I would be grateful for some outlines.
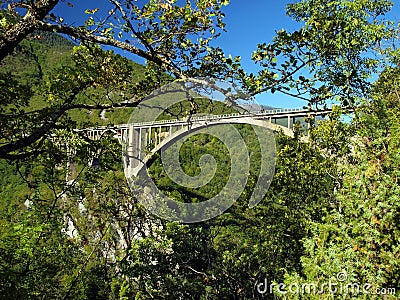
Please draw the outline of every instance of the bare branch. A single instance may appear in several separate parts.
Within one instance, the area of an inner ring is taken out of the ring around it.
[[[66,110],[79,109],[98,110],[105,110],[117,108],[129,108],[136,107],[139,105],[140,101],[136,101],[134,102],[124,102],[109,104],[108,105],[98,104],[93,105],[80,103],[78,104],[74,104],[69,106]]]

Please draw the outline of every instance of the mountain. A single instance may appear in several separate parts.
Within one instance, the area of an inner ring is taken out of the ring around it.
[[[75,43],[58,34],[49,32],[35,32],[19,44],[12,54],[5,58],[0,64],[1,72],[10,73],[19,81],[32,87],[36,91],[34,97],[30,99],[29,109],[40,109],[48,105],[39,88],[48,78],[54,72],[61,67],[73,66],[73,60],[72,53]],[[93,124],[104,125],[111,123],[123,123],[127,122],[133,109],[121,109],[110,112],[101,111],[75,110],[70,112],[69,116],[79,124],[89,122]],[[138,80],[144,77],[145,70],[144,66],[129,60],[126,62],[131,65],[133,71],[132,76],[133,81]]]
[[[1,67],[4,72],[10,72],[18,78],[21,82],[36,85],[54,69],[63,65],[68,65],[72,63],[71,56],[71,52],[75,44],[58,34],[47,32],[38,32],[31,35],[19,44],[15,50],[14,53],[6,57],[0,64]]]

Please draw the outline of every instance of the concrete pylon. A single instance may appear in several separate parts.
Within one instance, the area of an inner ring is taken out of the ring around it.
[[[127,153],[129,161],[129,167],[134,168],[138,166],[140,162],[141,156],[141,129],[136,129],[133,124],[129,124],[128,129]]]

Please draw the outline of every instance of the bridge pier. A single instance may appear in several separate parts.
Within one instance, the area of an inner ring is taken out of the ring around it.
[[[133,124],[129,124],[128,127],[128,136],[127,147],[128,163],[130,167],[134,167],[138,166],[141,158],[140,156],[142,143],[141,138],[142,129],[141,128],[137,129],[135,129]]]
[[[139,141],[138,152],[138,158],[141,159],[141,155],[142,143],[142,128],[140,128],[139,130],[138,143]]]

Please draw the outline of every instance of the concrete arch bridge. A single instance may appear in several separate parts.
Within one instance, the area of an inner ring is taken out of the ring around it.
[[[293,126],[296,121],[304,121],[305,117],[315,123],[317,117],[323,117],[332,112],[332,109],[314,110],[302,109],[280,109],[268,110],[242,114],[240,113],[187,117],[183,119],[162,120],[158,121],[115,125],[113,126],[90,128],[83,129],[78,131],[84,131],[90,139],[97,140],[106,135],[112,134],[124,146],[125,160],[125,166],[131,170],[131,174],[136,176],[143,167],[151,158],[156,152],[168,146],[172,143],[197,130],[210,126],[225,124],[247,124],[264,127],[276,132],[282,131],[286,135],[293,137]],[[311,123],[307,122],[309,128]]]

